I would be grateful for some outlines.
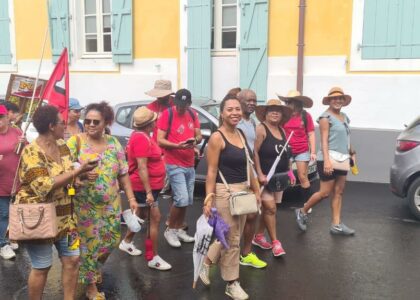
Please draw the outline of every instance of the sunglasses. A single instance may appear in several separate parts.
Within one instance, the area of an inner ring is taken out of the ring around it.
[[[94,124],[92,125],[97,126],[99,125],[101,121],[100,120],[90,119],[84,119],[84,125],[90,125]]]
[[[344,101],[345,99],[345,98],[341,96],[337,96],[335,97],[330,97],[331,101]]]

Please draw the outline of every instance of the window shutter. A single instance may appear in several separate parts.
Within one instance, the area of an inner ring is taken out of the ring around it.
[[[10,22],[8,2],[10,0],[0,0],[0,64],[11,64],[12,60],[11,46],[10,43]]]
[[[400,6],[402,10],[401,43],[400,58],[420,58],[420,0],[404,0],[402,5]]]
[[[241,15],[240,20],[240,84],[241,88],[249,88],[256,91],[258,101],[266,101],[267,87],[267,67],[268,63],[267,58],[268,28],[268,0],[240,0]]]
[[[191,92],[194,99],[211,99],[211,89],[212,85],[211,74],[211,36],[212,0],[189,0],[187,5],[188,21],[188,39],[187,43],[188,75],[188,88]]]
[[[364,9],[363,34],[362,53],[362,59],[401,59],[420,58],[420,0],[365,0]]]
[[[69,22],[70,18],[69,11],[69,4],[67,0],[48,0],[49,27],[51,43],[52,59],[53,63],[57,62],[64,48],[69,49],[69,62],[70,60],[70,31]]]
[[[111,7],[112,15],[112,45],[113,63],[132,63],[133,59],[133,46],[132,37],[133,33],[132,18],[132,0],[120,0],[118,1],[112,1],[112,9]]]

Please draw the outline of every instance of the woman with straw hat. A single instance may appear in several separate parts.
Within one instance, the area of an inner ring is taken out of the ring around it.
[[[160,270],[168,270],[172,267],[158,255],[158,239],[159,225],[161,216],[158,204],[158,197],[160,192],[163,187],[166,173],[162,155],[162,150],[150,136],[156,126],[157,113],[152,111],[146,107],[140,107],[134,112],[133,119],[133,129],[135,130],[131,135],[126,148],[128,159],[130,179],[138,206],[138,211],[143,219],[146,214],[150,214],[150,235],[153,246],[153,259],[148,262],[148,267]],[[142,252],[134,246],[133,242],[134,232],[127,230],[126,236],[119,245],[119,249],[126,252],[131,255],[141,255]]]
[[[355,151],[351,148],[350,141],[349,119],[345,113],[340,110],[351,102],[351,96],[344,93],[342,89],[338,87],[334,87],[329,92],[327,96],[323,98],[322,104],[330,106],[318,119],[321,138],[321,149],[318,153],[317,167],[320,179],[320,190],[312,195],[304,207],[296,210],[296,215],[298,227],[305,232],[307,228],[307,216],[308,210],[317,204],[322,200],[332,195],[331,199],[332,219],[330,230],[330,234],[335,234],[348,236],[354,234],[356,231],[348,227],[342,222],[341,217],[342,197],[346,182],[347,170],[350,167],[349,160],[350,155],[355,162]],[[335,162],[341,160],[341,164]]]
[[[294,134],[290,140],[290,144],[292,152],[292,158],[296,163],[297,173],[301,187],[302,195],[305,202],[310,198],[311,194],[310,183],[308,179],[308,169],[309,161],[313,161],[316,160],[316,153],[314,124],[311,115],[304,109],[313,107],[313,102],[311,98],[301,95],[300,91],[290,90],[286,97],[278,96],[293,112],[291,117],[284,127],[287,136],[289,136],[293,130]]]
[[[267,100],[267,105],[256,106],[256,116],[261,123],[256,127],[256,139],[254,147],[254,160],[259,182],[264,185],[264,189],[261,195],[262,205],[262,218],[260,218],[258,229],[252,243],[263,249],[272,249],[272,252],[275,257],[283,255],[286,253],[277,237],[276,226],[276,200],[282,197],[282,191],[272,189],[268,183],[267,176],[274,162],[281,151],[286,146],[286,135],[282,127],[290,118],[292,111],[289,107],[282,105],[280,100],[276,99]],[[294,184],[296,179],[290,169],[289,152],[287,148],[283,153],[276,167],[275,174],[289,172],[290,181]],[[271,240],[270,244],[263,234],[266,227]]]

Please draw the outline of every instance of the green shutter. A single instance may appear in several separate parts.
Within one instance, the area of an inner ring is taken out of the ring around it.
[[[211,67],[211,32],[212,0],[188,0],[187,10],[188,14],[188,39],[187,43],[188,75],[187,85],[192,94],[194,100],[207,99],[211,99],[211,89],[212,85],[211,74],[212,76]]]
[[[404,0],[401,9],[402,20],[401,29],[401,43],[400,58],[420,58],[420,0]]]
[[[0,0],[0,64],[11,64],[12,60],[11,48],[10,41],[10,22],[8,2],[10,0]]]
[[[133,36],[132,13],[132,0],[113,0],[112,3],[112,45],[113,63],[132,63],[133,59],[133,41],[132,34]]]
[[[268,0],[240,0],[240,7],[240,84],[241,88],[248,88],[256,91],[258,101],[262,102],[266,102],[267,86],[267,67],[268,63],[267,54],[268,32]]]
[[[362,51],[362,59],[388,59],[411,58],[420,58],[420,0],[365,0],[364,9],[363,34]]]
[[[69,4],[68,0],[48,0],[49,27],[51,43],[52,59],[53,63],[57,62],[64,48],[67,48],[69,52],[69,61],[70,59],[70,32],[69,21],[70,17],[69,12]]]

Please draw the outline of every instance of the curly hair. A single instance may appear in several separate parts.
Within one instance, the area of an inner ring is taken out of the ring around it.
[[[44,134],[48,132],[49,130],[49,126],[51,125],[55,125],[57,124],[59,119],[58,117],[59,111],[56,107],[49,105],[43,105],[45,106],[40,106],[35,112],[33,115],[32,120],[33,124],[35,128],[38,132],[40,134]]]
[[[103,101],[99,103],[92,103],[87,106],[85,110],[85,115],[87,115],[89,111],[90,111],[94,110],[100,113],[104,120],[106,126],[111,126],[114,120],[114,111],[110,105],[107,102]]]

